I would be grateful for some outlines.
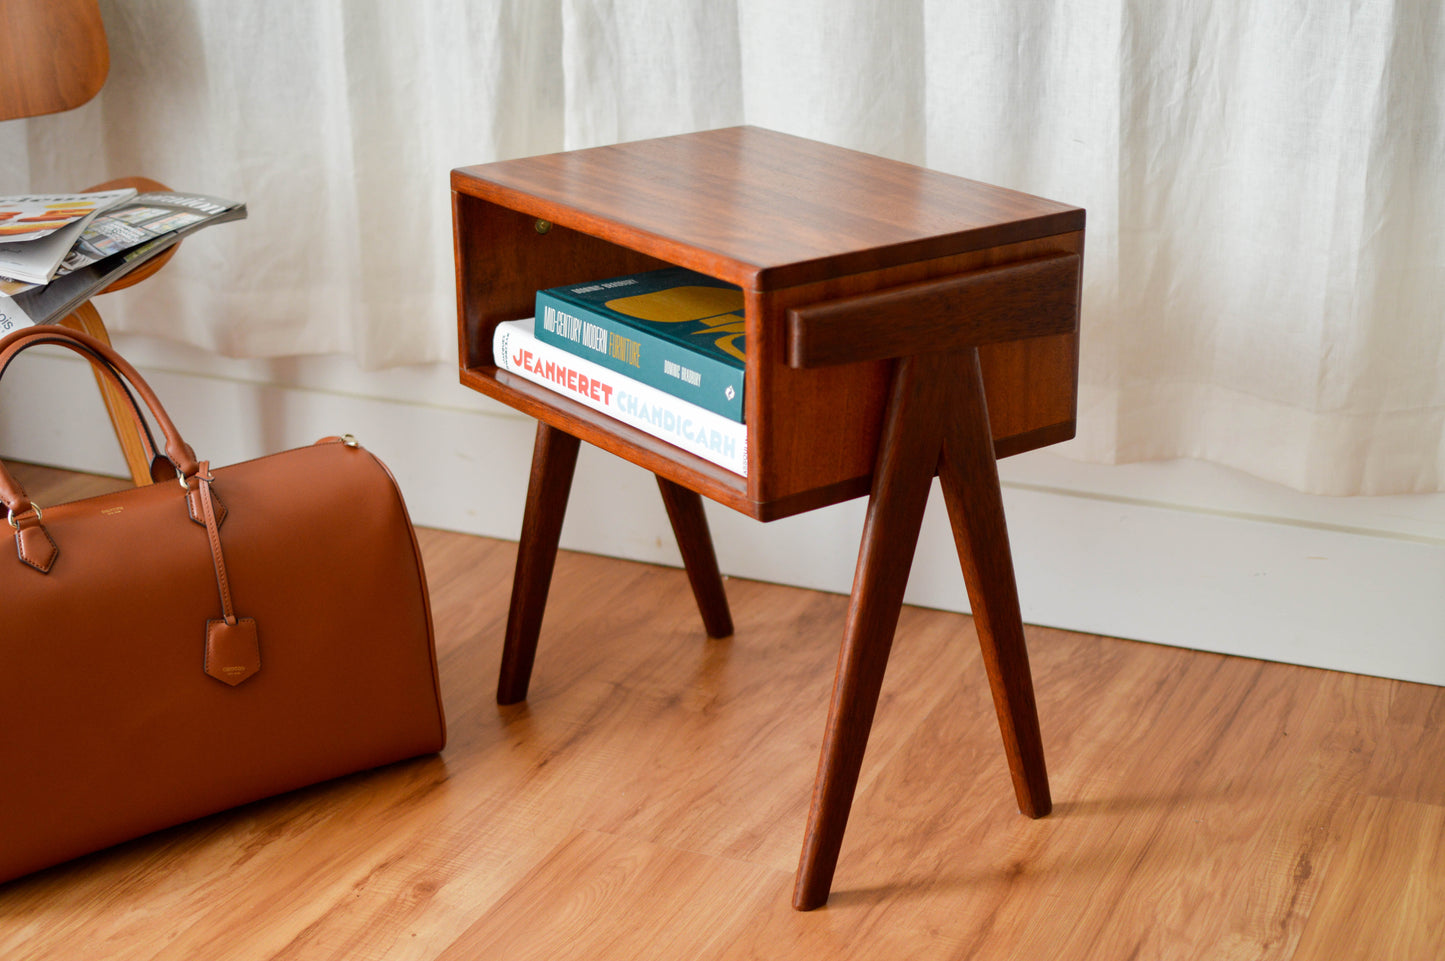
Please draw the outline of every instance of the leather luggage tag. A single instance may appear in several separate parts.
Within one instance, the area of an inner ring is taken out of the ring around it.
[[[204,669],[207,674],[231,686],[236,686],[258,672],[260,667],[259,646],[256,622],[250,618],[240,618],[231,623],[224,620],[208,620],[207,625]]]
[[[48,573],[58,556],[58,548],[46,529],[37,519],[28,518],[19,523],[15,531],[15,539],[19,560],[42,573]]]

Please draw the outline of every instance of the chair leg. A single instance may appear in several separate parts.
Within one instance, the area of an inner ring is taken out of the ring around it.
[[[1020,811],[1031,818],[1043,817],[1052,809],[1037,712],[983,386],[976,350],[965,351],[954,382],[958,400],[945,428],[939,475],[964,576]]]
[[[697,493],[659,476],[657,481],[707,635],[713,639],[731,636],[734,629],[729,607],[701,498]]]
[[[152,484],[151,465],[153,454],[143,438],[134,418],[134,412],[117,386],[106,376],[93,369],[94,376],[132,479],[138,487]],[[86,302],[59,322],[62,326],[93,336],[109,346],[110,340],[101,317],[92,303]]]
[[[517,558],[497,694],[498,704],[514,704],[526,698],[545,606],[579,447],[577,438],[539,422],[534,445],[532,465]]]
[[[919,357],[900,360],[878,458],[819,765],[794,891],[793,906],[807,911],[826,903],[853,799],[920,528],[941,445],[939,407],[946,388],[946,379],[932,375],[933,358]]]

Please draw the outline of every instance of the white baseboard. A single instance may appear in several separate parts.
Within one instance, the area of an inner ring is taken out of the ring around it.
[[[1004,493],[1025,619],[1031,623],[1263,659],[1445,685],[1445,494],[1382,498],[1322,498],[1294,493],[1211,465],[1189,462],[1101,468],[1041,452],[1003,461]],[[520,527],[534,424],[460,386],[449,366],[364,374],[340,360],[224,361],[190,349],[121,337],[122,350],[147,376],[196,452],[220,465],[311,442],[323,435],[351,432],[392,467],[416,523],[514,540]],[[0,389],[0,450],[8,457],[76,469],[125,473],[86,366],[72,357],[38,352],[13,366]],[[838,592],[849,591],[865,504],[860,500],[766,525],[709,504],[720,564],[727,574]],[[654,484],[644,471],[584,446],[562,541],[570,549],[674,565],[680,561]],[[934,490],[906,600],[941,609],[968,610],[940,496]]]

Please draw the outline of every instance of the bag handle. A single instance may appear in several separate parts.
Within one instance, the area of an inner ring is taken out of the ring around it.
[[[50,325],[23,329],[0,339],[0,377],[19,353],[38,344],[60,345],[88,357],[124,388],[133,388],[154,417],[166,439],[166,457],[176,469],[191,518],[205,527],[224,617],[207,622],[203,668],[206,674],[234,687],[261,669],[256,621],[235,615],[219,531],[226,512],[210,487],[214,479],[207,464],[197,462],[193,449],[186,444],[150,387],[133,366],[100,340],[67,328]],[[14,528],[19,560],[47,575],[60,551],[43,524],[41,511],[0,462],[0,500],[7,510],[10,526]],[[129,389],[125,390],[134,414],[144,424],[144,419]]]
[[[199,471],[199,464],[192,448],[182,438],[157,397],[141,375],[109,346],[97,339],[65,327],[46,325],[21,329],[0,340],[0,377],[19,353],[41,344],[62,346],[85,356],[124,386],[129,385],[149,409],[165,438],[165,456],[176,470],[182,485],[189,489],[189,479]],[[0,461],[0,503],[7,509],[13,527],[15,517],[30,512],[32,505],[23,488]],[[145,424],[138,409],[134,413]]]
[[[165,456],[157,453],[158,448],[149,422],[144,415],[131,387],[102,357],[86,348],[77,346],[78,350],[86,355],[97,378],[106,380],[125,404],[135,425],[142,455],[149,466],[152,482],[168,481],[173,475],[174,468]]]

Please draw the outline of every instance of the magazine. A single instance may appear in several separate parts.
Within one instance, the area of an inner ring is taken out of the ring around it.
[[[168,192],[142,193],[96,216],[67,255],[49,284],[23,283],[0,281],[0,336],[20,327],[56,322],[97,293],[200,228],[246,217],[245,204],[203,195]]]
[[[65,256],[99,213],[137,195],[134,187],[119,190],[63,195],[32,195],[0,197],[0,278],[42,284],[52,279]]]

